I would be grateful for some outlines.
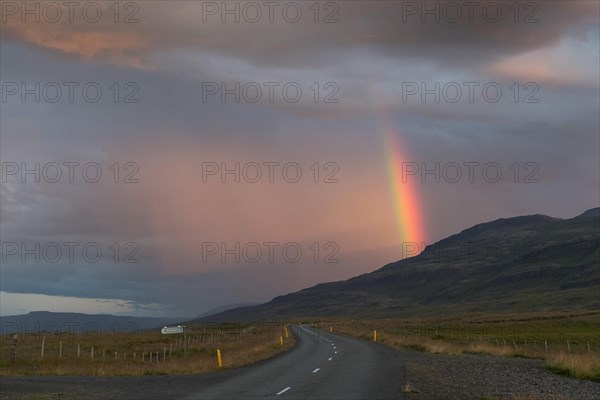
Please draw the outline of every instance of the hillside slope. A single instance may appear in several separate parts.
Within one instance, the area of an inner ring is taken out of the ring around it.
[[[445,313],[483,311],[538,311],[568,308],[598,309],[600,302],[600,209],[592,209],[572,219],[561,219],[540,215],[523,216],[496,220],[474,226],[429,246],[420,255],[389,264],[378,270],[343,281],[321,284],[293,293],[277,297],[265,304],[249,307],[243,307],[207,317],[201,322],[264,320],[308,316],[351,316],[369,318],[398,316],[437,315]]]

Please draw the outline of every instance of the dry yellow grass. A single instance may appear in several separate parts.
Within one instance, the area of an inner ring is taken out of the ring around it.
[[[203,329],[202,333],[190,331],[191,338],[185,359],[181,342],[180,335],[162,335],[158,332],[143,332],[123,334],[96,334],[91,337],[83,335],[52,334],[31,336],[17,343],[17,360],[12,360],[12,340],[8,337],[0,337],[0,375],[67,375],[100,376],[127,376],[189,374],[206,372],[219,369],[216,350],[220,349],[222,354],[223,368],[235,368],[262,360],[293,347],[295,341],[291,335],[286,338],[283,326],[249,326],[240,330],[213,328],[208,330]],[[44,357],[41,359],[41,337],[44,337]],[[280,336],[284,336],[284,346],[280,345]]]
[[[407,382],[403,387],[402,392],[405,393],[419,393],[419,391],[409,382]]]
[[[588,312],[577,313],[486,315],[469,316],[462,318],[438,320],[385,320],[371,321],[349,320],[329,322],[335,328],[335,332],[368,340],[373,340],[373,329],[377,328],[377,341],[395,348],[405,348],[433,353],[454,354],[484,354],[493,356],[535,358],[545,360],[549,371],[581,379],[600,381],[600,347],[597,333],[599,329],[597,314]]]
[[[586,379],[600,381],[600,357],[596,354],[572,354],[561,352],[559,353],[553,354],[546,358],[548,364],[550,369],[557,373],[563,374],[581,379]]]

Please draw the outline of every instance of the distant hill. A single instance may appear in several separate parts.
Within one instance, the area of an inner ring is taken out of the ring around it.
[[[198,315],[194,318],[199,319],[204,318],[209,316],[233,309],[243,307],[247,307],[254,306],[259,304],[261,303],[241,303],[237,304],[233,304],[217,307]]]
[[[389,264],[378,270],[343,281],[321,284],[293,293],[277,297],[262,305],[238,308],[203,318],[200,322],[268,320],[307,316],[352,316],[366,318],[401,316],[405,317],[481,311],[502,312],[556,310],[565,308],[600,309],[600,209],[596,208],[570,219],[562,219],[541,215],[535,215],[504,218],[474,226],[429,246],[420,255]]]
[[[37,332],[41,331],[56,332],[72,332],[76,333],[87,332],[129,332],[152,329],[158,329],[165,325],[174,324],[186,319],[178,319],[143,317],[116,316],[100,314],[96,315],[76,313],[61,313],[42,311],[37,311],[22,315],[8,316],[0,317],[0,334],[7,334],[21,332]]]
[[[596,217],[600,216],[600,207],[596,208],[595,208],[588,210],[577,217]]]

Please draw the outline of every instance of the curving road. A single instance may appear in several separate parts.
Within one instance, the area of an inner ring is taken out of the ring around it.
[[[202,400],[289,399],[344,399],[377,400],[402,398],[405,364],[411,357],[380,344],[335,335],[305,326],[293,326],[289,329],[296,339],[296,345],[290,350],[263,361],[244,367],[197,375],[124,377],[34,376],[10,377],[0,377],[0,400],[50,398],[53,393],[65,399],[90,400],[125,399],[129,400],[168,399]]]
[[[463,399],[474,400],[484,398],[513,399],[517,395],[529,398],[600,399],[600,383],[578,380],[553,374],[545,369],[543,360],[536,360],[469,355],[455,356],[393,350],[381,344],[334,335],[304,326],[291,327],[298,342],[295,347],[270,359],[237,369],[228,369],[211,373],[191,375],[124,377],[35,376],[0,377],[0,400],[61,398],[67,400],[76,400],[221,399],[233,400],[252,399],[323,399],[423,399]],[[413,389],[411,394],[404,394],[402,390],[408,381]]]
[[[282,400],[287,399],[397,399],[402,397],[403,369],[397,352],[386,347],[365,341],[343,337],[316,330],[307,326],[291,327],[297,341],[295,348],[280,356],[258,365],[240,369],[237,373],[229,376],[224,380],[210,383],[199,391],[185,397],[186,400],[199,399],[278,399]]]

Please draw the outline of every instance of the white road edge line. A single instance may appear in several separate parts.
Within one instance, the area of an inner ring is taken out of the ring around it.
[[[321,368],[316,368],[316,369],[311,372],[314,373],[315,373],[319,371],[320,369]]]
[[[278,396],[286,392],[292,388],[290,387],[288,387],[284,389],[277,393],[276,395],[278,395]]]

